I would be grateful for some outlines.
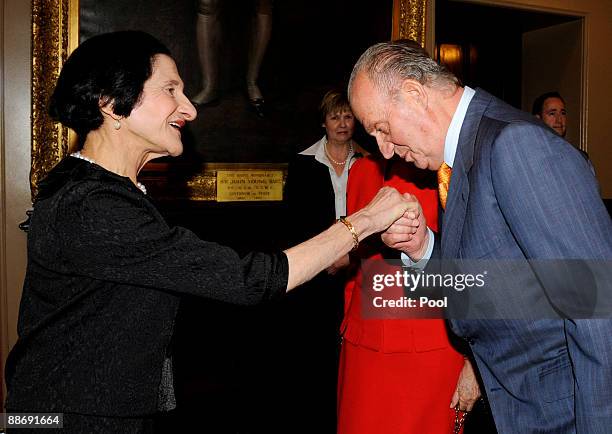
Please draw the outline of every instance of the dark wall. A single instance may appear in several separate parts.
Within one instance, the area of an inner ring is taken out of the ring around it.
[[[562,23],[576,19],[575,17],[500,7],[486,6],[449,0],[436,0],[436,46],[446,43],[462,45],[463,53],[463,60],[462,70],[458,75],[464,84],[473,88],[480,87],[518,108],[521,108],[522,44],[522,34],[527,31]],[[470,49],[475,50],[478,56],[470,58]]]
[[[323,94],[332,87],[344,87],[353,65],[359,55],[371,44],[390,38],[392,0],[306,0],[276,1],[274,6],[272,35],[262,67],[259,83],[266,101],[266,115],[263,119],[256,116],[247,103],[243,86],[247,44],[250,37],[252,2],[243,0],[226,1],[223,11],[223,40],[221,64],[223,94],[219,105],[203,109],[184,135],[188,158],[211,162],[286,162],[297,149],[304,149],[321,135],[317,114],[317,107]],[[83,40],[97,33],[126,29],[138,29],[148,31],[162,40],[171,49],[186,85],[186,94],[191,97],[198,92],[201,81],[196,36],[197,0],[80,0],[80,35]]]

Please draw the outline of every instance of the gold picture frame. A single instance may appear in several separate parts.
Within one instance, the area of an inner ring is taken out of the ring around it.
[[[54,166],[69,152],[75,136],[69,129],[51,121],[47,115],[46,106],[64,61],[79,42],[79,0],[32,0],[32,102],[31,111],[32,117],[31,170],[30,179],[32,198],[36,196],[39,183]],[[426,0],[393,0],[392,39],[411,38],[425,44]],[[248,170],[249,166],[219,163],[203,165],[203,169],[189,180],[186,200],[216,200],[216,174],[220,168],[227,170]],[[285,177],[287,172],[287,164],[253,164],[253,170],[282,170]],[[152,172],[156,173],[160,170],[153,166]]]

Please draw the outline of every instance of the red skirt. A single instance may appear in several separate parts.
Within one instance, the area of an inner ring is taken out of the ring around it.
[[[465,359],[451,347],[423,352],[399,353],[385,353],[358,346],[345,340],[341,350],[338,390],[338,434],[452,434],[455,424],[455,411],[449,407]]]

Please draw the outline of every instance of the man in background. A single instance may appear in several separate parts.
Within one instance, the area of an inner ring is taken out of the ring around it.
[[[532,109],[532,114],[539,118],[547,125],[551,128],[560,136],[564,138],[566,135],[566,125],[567,117],[565,101],[557,91],[545,93],[536,98],[534,101]]]
[[[532,108],[532,114],[540,119],[560,136],[565,138],[567,129],[567,114],[565,101],[559,93],[554,91],[552,92],[547,92],[537,97],[534,101]],[[577,148],[583,157],[587,160],[591,173],[596,174],[587,152]]]

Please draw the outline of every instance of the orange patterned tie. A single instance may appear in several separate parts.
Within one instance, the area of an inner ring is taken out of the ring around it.
[[[440,201],[443,209],[445,209],[447,200],[448,192],[452,171],[451,166],[450,168],[444,161],[437,172],[438,185],[438,189]]]

